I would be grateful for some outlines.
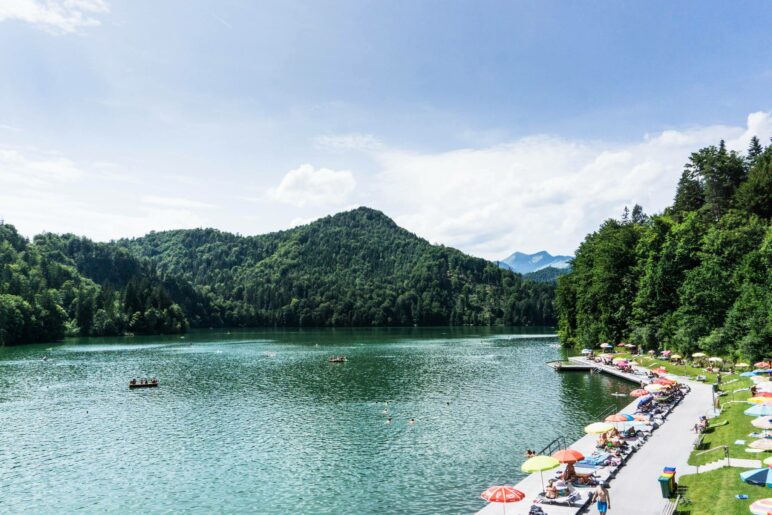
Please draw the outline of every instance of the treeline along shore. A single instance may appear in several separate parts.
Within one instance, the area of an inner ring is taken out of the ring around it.
[[[434,245],[401,228],[381,212],[367,208],[360,208],[288,230],[264,235],[246,237],[211,229],[180,230],[152,233],[140,238],[101,243],[73,235],[41,234],[29,242],[11,224],[0,225],[0,345],[55,341],[67,335],[104,336],[127,334],[171,334],[184,332],[190,327],[302,327],[476,325],[555,325],[554,284],[527,280],[488,261],[472,257],[452,248]]]
[[[673,349],[687,355],[700,350],[712,355],[759,361],[772,353],[772,150],[753,137],[747,153],[728,151],[723,143],[701,149],[690,156],[679,181],[673,204],[658,215],[647,216],[639,205],[619,220],[611,219],[604,222],[597,231],[587,236],[576,252],[571,273],[559,278],[556,296],[560,337],[565,345],[591,348],[601,342],[630,342],[648,349]]]

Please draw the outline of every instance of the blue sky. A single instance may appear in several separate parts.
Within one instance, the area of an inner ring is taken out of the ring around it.
[[[768,2],[372,2],[239,2],[56,0],[2,0],[0,18],[0,214],[29,236],[43,230],[84,234],[102,240],[169,228],[207,226],[249,234],[279,229],[362,204],[379,208],[419,235],[487,258],[503,257],[515,250],[569,252],[603,219],[638,201],[651,212],[667,206],[688,152],[724,137],[735,148],[744,148],[752,135],[772,136],[772,10]]]

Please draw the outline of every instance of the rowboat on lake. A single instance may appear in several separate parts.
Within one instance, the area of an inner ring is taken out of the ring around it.
[[[149,380],[147,379],[143,379],[139,380],[133,379],[129,382],[129,389],[140,388],[144,388],[157,387],[159,384],[158,380],[155,378]]]

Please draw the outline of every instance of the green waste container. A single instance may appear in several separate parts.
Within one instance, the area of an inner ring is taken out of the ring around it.
[[[663,475],[658,478],[663,498],[668,499],[672,497],[673,491],[673,476],[668,476]]]

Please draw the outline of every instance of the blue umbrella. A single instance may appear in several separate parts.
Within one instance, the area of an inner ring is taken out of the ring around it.
[[[752,377],[756,375],[756,373],[754,372],[743,372],[745,373],[741,373],[740,376],[745,377]]]
[[[772,405],[766,404],[759,404],[748,409],[744,411],[744,414],[751,416],[757,417],[762,416],[768,416],[772,415]]]
[[[750,484],[761,485],[765,485],[768,487],[772,487],[772,468],[769,467],[763,468],[751,470],[741,473],[740,476],[741,480]]]
[[[592,353],[592,350],[587,348],[583,348],[581,352],[583,354],[588,354]]]
[[[639,407],[643,405],[647,404],[652,401],[653,398],[650,394],[649,396],[642,397],[639,401],[637,405]]]

